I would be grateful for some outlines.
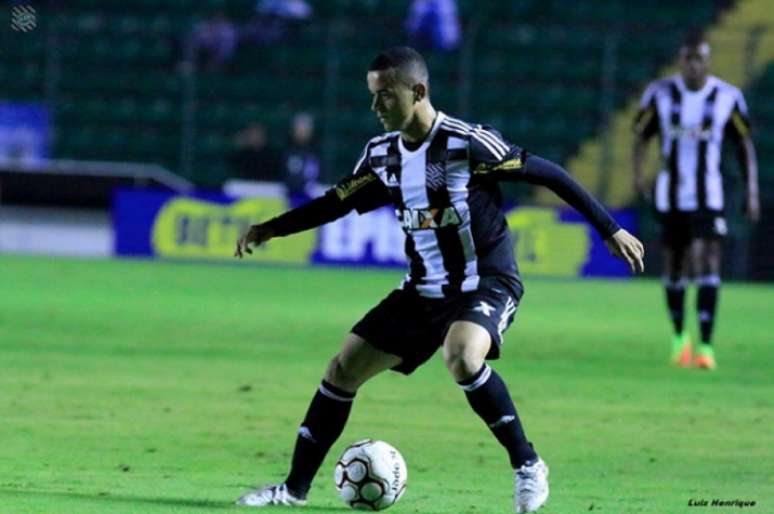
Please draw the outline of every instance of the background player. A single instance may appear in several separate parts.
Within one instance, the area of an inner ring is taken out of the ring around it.
[[[633,156],[634,181],[636,190],[647,198],[650,194],[644,180],[643,159],[647,143],[653,135],[659,133],[664,166],[655,183],[654,199],[662,227],[664,281],[667,303],[674,329],[671,360],[674,364],[685,367],[691,364],[692,353],[691,342],[684,328],[684,298],[689,264],[698,287],[697,306],[700,329],[700,339],[694,363],[701,368],[713,369],[717,366],[711,341],[720,284],[722,240],[728,232],[724,214],[724,199],[720,160],[723,137],[727,134],[736,141],[740,149],[739,156],[746,181],[746,209],[749,220],[758,221],[760,211],[758,193],[756,155],[750,132],[750,125],[745,101],[739,89],[709,74],[710,46],[703,38],[691,37],[680,49],[680,74],[651,83],[644,93],[634,127],[636,135]]]
[[[352,328],[339,354],[332,359],[299,430],[290,471],[285,482],[247,493],[237,502],[252,506],[304,504],[311,482],[329,449],[344,429],[356,391],[367,380],[388,368],[409,374],[442,347],[445,364],[473,407],[507,451],[515,473],[515,512],[534,512],[548,498],[547,467],[528,441],[504,381],[485,361],[499,357],[502,333],[512,321],[523,291],[514,260],[513,245],[502,210],[498,180],[527,181],[548,186],[587,217],[600,233],[613,253],[627,260],[633,271],[642,271],[643,248],[639,241],[618,225],[603,208],[558,166],[505,142],[495,130],[457,120],[435,110],[430,102],[428,74],[424,60],[415,50],[402,46],[380,54],[373,62],[366,77],[374,111],[388,133],[370,140],[358,161],[353,175],[345,178],[323,196],[267,222],[253,226],[237,243],[236,256],[274,237],[300,232],[339,218],[354,209],[361,213],[390,203],[394,204],[405,233],[409,272],[401,287],[394,291]]]

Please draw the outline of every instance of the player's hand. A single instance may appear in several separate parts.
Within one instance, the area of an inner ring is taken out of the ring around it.
[[[624,260],[629,264],[630,268],[633,273],[642,272],[644,269],[644,246],[639,240],[624,229],[620,229],[604,241],[606,245],[612,254]]]
[[[748,219],[752,222],[758,222],[760,219],[760,205],[758,196],[755,194],[750,194],[747,199],[746,206],[746,214]]]
[[[238,239],[234,256],[238,258],[243,258],[243,252],[250,254],[252,254],[251,245],[258,246],[266,242],[274,236],[273,230],[264,224],[257,224],[251,226],[249,230]]]

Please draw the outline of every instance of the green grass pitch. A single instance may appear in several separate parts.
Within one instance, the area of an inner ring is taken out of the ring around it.
[[[249,487],[282,479],[286,471],[296,430],[326,364],[353,323],[400,281],[400,273],[126,261],[102,261],[2,256],[0,260],[0,512],[4,514],[176,513],[239,512],[232,500]],[[739,510],[688,507],[690,499],[737,499],[758,502],[745,512],[774,513],[774,287],[728,283],[722,290],[716,339],[719,368],[715,373],[668,368],[669,329],[660,286],[654,281],[560,281],[526,277],[526,296],[506,339],[503,358],[493,364],[509,385],[529,437],[551,468],[551,498],[541,513],[671,513]],[[347,428],[326,461],[304,509],[266,509],[270,512],[347,513],[333,487],[332,466],[345,445],[365,437],[384,439],[402,450],[410,469],[407,493],[391,513],[506,513],[512,510],[512,474],[505,454],[471,410],[437,355],[410,378],[386,372],[360,390]]]

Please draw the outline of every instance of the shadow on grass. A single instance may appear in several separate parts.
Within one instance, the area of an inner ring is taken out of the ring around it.
[[[227,502],[207,500],[196,500],[155,497],[140,497],[124,495],[116,495],[108,493],[85,493],[61,491],[27,490],[0,488],[0,494],[10,494],[22,496],[28,495],[37,497],[48,496],[102,502],[118,502],[130,504],[143,504],[159,506],[217,509],[236,509],[243,510],[246,508],[235,505],[232,501]],[[310,510],[309,506],[299,508],[299,510],[307,513],[316,512],[339,512],[352,511],[345,507],[314,506]],[[284,507],[275,508],[287,513],[294,511]],[[276,509],[270,508],[266,511],[272,511]]]

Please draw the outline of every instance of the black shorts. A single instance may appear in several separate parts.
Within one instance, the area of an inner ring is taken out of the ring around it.
[[[524,290],[519,283],[506,278],[492,277],[482,277],[476,291],[460,294],[451,298],[437,299],[421,297],[415,291],[394,290],[355,325],[351,331],[381,350],[401,357],[402,361],[394,370],[408,375],[429,359],[442,344],[450,325],[456,321],[471,321],[481,326],[489,332],[492,342],[487,359],[499,359],[502,334],[511,324]]]
[[[659,213],[659,219],[662,229],[661,239],[665,245],[674,248],[688,245],[695,239],[722,239],[728,234],[727,224],[722,212],[716,211],[696,211],[694,212],[679,212]]]

